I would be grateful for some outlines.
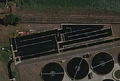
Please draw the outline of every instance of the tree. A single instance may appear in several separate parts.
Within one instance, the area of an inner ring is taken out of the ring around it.
[[[11,14],[7,15],[3,18],[3,20],[4,25],[7,25],[5,26],[10,25],[17,25],[21,20],[22,19],[18,16]]]

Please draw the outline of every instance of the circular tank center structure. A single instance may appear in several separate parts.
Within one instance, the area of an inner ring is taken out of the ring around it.
[[[81,57],[77,57],[72,59],[68,62],[67,67],[67,72],[69,77],[74,80],[75,78],[75,80],[82,79],[87,76],[87,75],[89,71],[89,66],[88,62],[84,59],[81,58]]]
[[[114,79],[119,80],[120,80],[120,70],[115,70],[113,73],[113,75]]]
[[[60,64],[56,63],[50,63],[46,65],[45,65],[43,69],[42,70],[41,76],[43,80],[44,81],[62,81],[62,80],[64,76],[64,70]]]
[[[103,79],[105,80],[101,80],[104,81],[115,81],[112,79]]]
[[[110,54],[103,52],[97,54],[93,57],[92,62],[92,68],[95,73],[102,75],[109,74],[107,73],[111,72],[114,66],[114,62],[113,58]]]

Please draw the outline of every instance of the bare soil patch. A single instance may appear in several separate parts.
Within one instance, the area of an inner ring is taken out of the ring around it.
[[[47,9],[49,8],[45,9],[40,9],[42,8],[34,9],[18,9],[17,7],[16,12],[13,12],[16,14],[22,17],[22,22],[27,22],[25,23],[29,22],[30,24],[30,22],[34,23],[38,22],[36,23],[106,23],[119,22],[120,19],[119,12],[113,12],[101,11],[93,10],[87,9],[89,10],[75,9]]]

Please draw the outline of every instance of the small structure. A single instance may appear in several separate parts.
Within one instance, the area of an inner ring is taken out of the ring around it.
[[[9,52],[10,50],[10,46],[6,46],[8,47],[2,47],[1,50],[4,51]]]

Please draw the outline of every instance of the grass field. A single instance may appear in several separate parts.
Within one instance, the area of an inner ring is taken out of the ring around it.
[[[6,41],[2,42],[0,40],[0,81],[9,81],[8,73],[7,64],[9,60],[9,56],[12,54],[9,52],[1,51],[1,47],[8,46],[8,43]]]
[[[16,1],[18,6],[20,7],[24,7],[22,8],[27,7],[33,7],[31,8],[37,7],[41,7],[45,8],[43,7],[56,8],[60,8],[58,9],[63,8],[73,8],[88,9],[97,9],[101,10],[116,11],[120,11],[120,1],[118,0],[14,0]]]

